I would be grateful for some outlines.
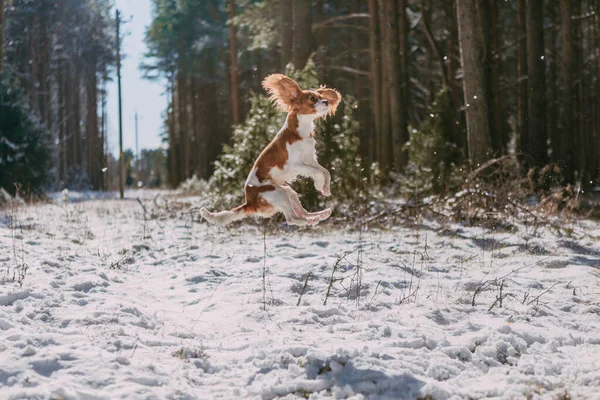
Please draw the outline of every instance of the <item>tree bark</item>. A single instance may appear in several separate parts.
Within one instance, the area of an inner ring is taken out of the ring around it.
[[[563,84],[562,104],[561,111],[562,128],[561,141],[558,154],[558,161],[567,182],[574,183],[576,165],[575,164],[576,136],[574,120],[574,108],[575,94],[573,80],[573,72],[575,68],[574,50],[573,45],[574,41],[573,28],[571,20],[572,10],[572,4],[571,0],[560,0],[560,7],[561,23],[560,30],[562,49],[561,72]]]
[[[169,182],[172,188],[176,188],[178,184],[178,164],[176,155],[177,149],[177,112],[178,114],[175,92],[175,77],[171,76],[169,79],[168,94],[169,105],[168,112],[168,138],[169,146],[168,151],[169,173]]]
[[[527,10],[526,6],[527,0],[517,0],[517,33],[516,37],[517,45],[517,113],[518,145],[519,152],[528,153],[529,138],[528,127],[528,96],[527,45],[526,41],[521,39],[527,37]]]
[[[486,57],[485,37],[479,16],[481,9],[481,0],[457,0],[457,15],[463,80],[464,98],[466,111],[468,147],[469,160],[472,168],[476,168],[488,160],[492,153],[489,121],[488,98],[486,91],[486,87],[489,81],[487,71],[482,62]]]
[[[79,42],[77,39],[76,49],[77,59],[75,62],[73,81],[72,90],[73,88],[73,129],[74,159],[73,161],[76,166],[82,167],[81,158],[82,153],[81,138],[81,92],[80,94],[81,86],[81,63],[79,60]]]
[[[498,11],[498,2],[495,0],[489,0],[486,4],[486,10],[487,16],[482,26],[490,26],[492,29],[483,29],[489,33],[486,41],[488,74],[490,79],[488,85],[487,91],[488,99],[488,106],[490,114],[490,133],[492,144],[492,148],[495,154],[505,154],[508,141],[507,129],[505,129],[504,124],[505,119],[503,115],[502,98],[498,95],[500,88],[501,62],[501,58],[495,55],[499,53],[501,38],[500,25]]]
[[[561,131],[557,122],[551,123],[560,117],[558,109],[559,95],[558,96],[559,77],[558,66],[560,62],[560,57],[557,48],[557,43],[559,34],[558,29],[552,29],[546,33],[548,53],[550,60],[548,71],[547,87],[548,91],[547,112],[546,116],[547,120],[547,135],[550,141],[551,156],[548,158],[552,161],[556,161],[559,150],[561,139]],[[558,17],[558,6],[557,2],[551,2],[547,4],[546,10],[550,20],[554,26],[560,27],[560,21]]]
[[[382,84],[381,97],[381,125],[380,148],[381,152],[380,157],[380,165],[382,169],[387,170],[391,167],[392,155],[392,148],[390,128],[389,84],[389,76],[387,66],[389,62],[388,57],[388,52],[386,48],[389,33],[387,27],[387,19],[385,2],[389,0],[379,0],[379,7],[380,33],[382,46],[381,67],[381,80]]]
[[[40,8],[40,37],[36,38],[40,48],[39,57],[38,86],[39,86],[38,97],[39,114],[40,118],[45,124],[48,129],[52,129],[49,122],[50,116],[50,92],[48,72],[50,61],[50,57],[49,53],[50,45],[47,29],[48,11],[47,2],[42,0]]]
[[[586,101],[584,89],[584,62],[585,54],[583,24],[585,19],[579,18],[576,22],[576,65],[577,65],[575,82],[576,88],[576,101],[575,108],[576,112],[577,140],[577,147],[578,151],[577,158],[577,169],[579,172],[579,178],[582,182],[582,186],[589,187],[589,164],[591,160],[598,151],[598,149],[592,149],[586,127],[586,121],[585,114],[587,101]],[[582,15],[584,12],[582,5],[582,0],[574,0],[575,11],[575,15]]]
[[[595,126],[593,144],[593,149],[600,149],[600,6],[596,3],[595,10],[595,61],[596,73],[595,96]],[[592,179],[596,180],[596,185],[598,185],[598,180],[600,180],[600,156],[596,152],[594,159]]]
[[[35,25],[36,19],[34,15],[31,15],[29,21],[29,59],[30,69],[29,92],[29,106],[32,111],[37,109],[35,100],[37,92],[36,88],[37,66],[37,62],[35,50]]]
[[[71,79],[72,75],[71,61],[65,61],[65,71],[63,79],[64,85],[64,123],[65,133],[64,140],[65,142],[64,147],[65,167],[64,165],[65,181],[67,178],[69,169],[74,163],[74,148],[73,144],[74,140],[74,134],[72,106],[73,102],[72,98],[73,96],[73,92],[72,88],[73,84]]]
[[[232,114],[232,118],[233,124],[239,124],[239,97],[238,78],[237,55],[237,47],[236,30],[235,25],[231,22],[236,15],[236,5],[235,0],[229,0],[229,31],[230,53],[230,64],[231,86]]]
[[[547,163],[546,101],[546,62],[544,50],[544,14],[543,3],[536,0],[527,0],[527,52],[528,58],[527,62],[528,74],[528,129],[529,134],[527,143],[526,152],[532,157],[534,166],[541,167]]]
[[[387,68],[389,98],[391,122],[391,128],[393,156],[393,162],[394,168],[398,171],[403,167],[406,160],[403,158],[402,145],[402,122],[401,112],[400,71],[400,58],[398,42],[398,7],[397,0],[384,0],[385,7],[384,14],[386,18],[385,22],[387,33],[385,37],[384,44],[387,62],[384,64]]]
[[[409,24],[406,11],[408,5],[406,0],[398,0],[398,14],[397,18],[398,28],[398,40],[399,60],[400,64],[399,69],[399,92],[400,96],[399,101],[399,123],[400,127],[399,138],[400,156],[397,165],[400,169],[404,168],[408,161],[407,153],[401,149],[409,139],[408,130],[408,112],[410,101],[409,61],[408,34],[409,36]]]
[[[181,174],[179,178],[179,183],[187,179],[190,169],[189,127],[187,123],[188,121],[186,94],[186,83],[185,74],[182,67],[177,74],[177,89],[179,121],[180,126],[179,133],[179,142],[183,153],[183,157],[180,161],[181,165],[180,170]]]
[[[312,27],[311,0],[293,0],[293,51],[292,58],[295,68],[299,69],[303,69],[314,48],[314,40],[312,32]]]
[[[380,49],[379,22],[378,13],[377,0],[369,0],[369,33],[370,55],[370,70],[371,100],[372,116],[373,120],[374,134],[370,136],[369,146],[370,148],[371,160],[379,160],[381,152],[381,108],[380,104],[381,98],[381,79],[380,68],[381,70]]]
[[[453,143],[455,143],[460,150],[466,152],[467,148],[464,125],[463,114],[458,111],[463,101],[462,88],[457,82],[456,76],[459,65],[456,61],[460,58],[460,53],[458,49],[458,33],[456,17],[456,7],[455,0],[448,0],[446,11],[447,28],[449,32],[447,42],[446,58],[448,73],[448,83],[450,94],[453,118],[452,121]]]
[[[5,6],[5,0],[0,0],[0,72],[1,74],[4,70],[4,39],[5,19],[5,14],[4,10]]]
[[[59,181],[64,181],[66,177],[66,157],[67,153],[65,131],[65,123],[66,115],[65,110],[66,106],[65,101],[65,91],[66,93],[64,74],[63,70],[64,66],[62,62],[60,62],[58,70],[58,146],[59,177]]]
[[[87,165],[88,175],[94,190],[100,190],[100,185],[99,172],[101,168],[99,164],[98,152],[98,126],[97,103],[97,86],[96,67],[95,62],[88,63],[86,76],[86,102],[87,106],[86,121],[86,130],[88,153]]]
[[[285,72],[286,65],[292,61],[293,47],[293,0],[280,0],[280,21],[281,47],[281,71]]]

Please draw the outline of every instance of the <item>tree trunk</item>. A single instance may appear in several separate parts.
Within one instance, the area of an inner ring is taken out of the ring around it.
[[[4,10],[5,4],[5,0],[0,0],[0,72],[1,74],[4,70],[4,43],[5,15]]]
[[[448,0],[446,10],[447,28],[449,32],[447,42],[447,58],[448,82],[450,93],[453,119],[452,120],[453,143],[455,143],[460,150],[465,152],[467,147],[464,127],[463,114],[458,112],[463,102],[462,87],[457,82],[456,76],[459,65],[457,61],[460,56],[458,48],[458,34],[456,16],[456,9],[455,0]]]
[[[576,42],[576,61],[577,67],[576,71],[577,75],[575,79],[576,91],[576,101],[575,108],[577,117],[576,118],[578,150],[577,159],[577,169],[579,172],[579,178],[582,182],[583,186],[588,187],[589,179],[589,163],[599,149],[592,149],[586,127],[585,112],[587,102],[585,97],[584,86],[584,60],[585,56],[583,24],[585,20],[580,17],[576,22],[576,29],[577,33]],[[583,15],[582,0],[574,0],[575,6],[575,15]]]
[[[596,99],[595,106],[595,127],[593,145],[593,149],[600,149],[600,7],[596,4],[595,11],[595,22],[596,26],[595,33],[595,51],[596,73],[595,95]],[[592,179],[596,180],[596,185],[599,184],[598,180],[600,180],[600,156],[596,152],[594,159],[594,165]]]
[[[183,154],[183,158],[179,161],[181,166],[180,169],[179,183],[187,179],[190,170],[189,128],[187,124],[187,115],[186,88],[186,81],[183,70],[181,67],[177,74],[177,86],[176,90],[177,94],[178,102],[179,137],[179,141]]]
[[[576,136],[574,120],[574,108],[575,94],[573,80],[573,72],[576,66],[574,62],[574,50],[573,46],[574,40],[573,29],[571,20],[572,8],[571,0],[560,0],[560,4],[561,26],[560,26],[562,50],[561,70],[563,85],[562,104],[561,111],[562,128],[561,141],[559,148],[558,160],[565,178],[567,182],[573,183],[575,176],[575,164]]]
[[[72,109],[73,99],[72,101],[73,94],[72,85],[73,87],[72,76],[72,68],[70,60],[65,62],[65,72],[63,77],[64,87],[64,125],[65,131],[64,142],[65,140],[64,149],[64,157],[65,159],[64,174],[65,182],[68,176],[68,170],[74,163],[74,145],[73,147],[74,137],[73,116]]]
[[[481,9],[481,0],[457,0],[457,15],[463,80],[464,98],[466,111],[468,147],[469,160],[472,168],[476,168],[488,160],[492,153],[489,121],[488,98],[486,91],[486,87],[489,81],[487,71],[482,62],[486,57],[483,28],[479,16]]]
[[[544,26],[543,3],[536,0],[527,0],[527,52],[528,58],[527,62],[528,72],[528,109],[529,113],[528,118],[528,138],[526,152],[533,158],[533,165],[540,167],[547,163],[546,102],[546,85],[545,72],[546,62],[544,48]]]
[[[398,14],[397,18],[398,28],[398,40],[399,60],[400,64],[399,69],[399,92],[400,96],[399,101],[399,122],[400,128],[399,137],[400,157],[397,166],[401,169],[405,167],[408,161],[407,153],[401,149],[409,139],[408,130],[408,109],[410,102],[409,60],[408,56],[409,50],[408,46],[409,24],[406,10],[408,5],[406,0],[398,0]]]
[[[386,46],[388,41],[387,16],[387,11],[385,6],[385,2],[390,0],[379,0],[379,7],[380,33],[382,46],[381,67],[381,79],[382,83],[381,98],[381,128],[380,147],[381,151],[380,158],[380,165],[382,169],[387,170],[391,167],[392,155],[392,147],[390,129],[389,85],[388,62],[388,53]]]
[[[48,70],[50,63],[49,50],[50,46],[47,28],[48,10],[46,1],[42,1],[42,5],[40,11],[40,29],[41,35],[37,39],[41,51],[39,51],[39,61],[38,82],[39,86],[38,97],[38,102],[40,119],[45,123],[47,128],[52,129],[49,123],[50,107],[50,88],[48,82]]]
[[[168,151],[169,173],[169,182],[172,188],[176,188],[178,184],[178,173],[177,150],[177,117],[178,113],[176,101],[175,88],[175,77],[171,76],[169,80],[168,95],[169,104],[168,113],[168,137],[169,147]]]
[[[526,40],[527,34],[527,10],[526,6],[527,0],[517,0],[517,33],[516,37],[517,43],[517,119],[518,145],[518,150],[524,153],[528,153],[529,134],[528,131],[528,100],[527,53],[527,44]]]
[[[106,67],[104,64],[102,67],[103,74],[102,79],[102,83],[100,91],[101,97],[101,109],[100,132],[99,157],[99,167],[101,168],[100,177],[100,186],[102,191],[107,190],[107,170],[105,170],[107,165],[106,160],[106,149],[105,144],[107,135],[106,126],[107,119],[106,106],[106,84],[107,78],[106,71]]]
[[[425,85],[427,89],[429,96],[427,100],[430,105],[434,103],[436,95],[436,81],[434,71],[434,42],[433,44],[434,38],[429,38],[434,35],[430,29],[433,18],[433,7],[432,0],[421,0],[420,8],[422,15],[421,17],[422,23],[425,28],[425,32],[427,39],[426,56],[425,67],[427,72]]]
[[[489,26],[492,28],[484,30],[490,32],[486,43],[487,55],[488,75],[490,79],[487,90],[488,100],[488,107],[490,114],[490,133],[494,154],[505,154],[508,141],[507,129],[504,126],[504,121],[502,109],[502,99],[498,94],[500,90],[501,58],[496,56],[500,50],[499,42],[501,42],[500,31],[500,25],[498,13],[498,4],[496,0],[488,1],[486,8],[487,16],[485,21],[482,26]]]
[[[231,86],[232,114],[232,118],[233,124],[239,124],[239,99],[238,78],[237,55],[237,50],[236,29],[234,24],[229,22],[230,62]],[[229,19],[231,22],[236,15],[236,5],[235,0],[229,0]]]
[[[197,155],[196,129],[196,125],[194,122],[194,110],[193,105],[196,94],[194,86],[193,70],[189,72],[189,73],[185,81],[186,90],[185,88],[186,118],[187,118],[186,123],[188,127],[188,131],[187,135],[188,139],[187,145],[188,149],[186,149],[189,166],[187,172],[187,177],[189,178],[193,176],[196,169]],[[227,51],[223,52],[227,57]]]
[[[560,62],[560,57],[557,48],[558,33],[557,29],[547,30],[547,46],[550,59],[547,83],[548,94],[547,121],[547,135],[550,140],[551,160],[556,161],[561,141],[561,131],[559,127],[559,123],[555,122],[559,117],[558,104],[558,93],[559,79],[558,66]],[[557,2],[550,2],[546,8],[552,24],[559,27],[560,23],[558,16]]]
[[[87,114],[86,118],[87,122],[88,162],[89,168],[88,173],[93,186],[94,190],[101,190],[100,182],[101,164],[99,145],[98,118],[97,108],[98,110],[97,98],[98,92],[97,85],[96,64],[94,59],[88,66],[88,71],[86,79],[87,85],[87,93],[86,97],[87,105]]]
[[[303,69],[314,48],[314,40],[312,32],[312,27],[311,0],[293,0],[293,51],[292,58],[295,68],[299,69]]]
[[[73,161],[76,166],[82,167],[81,158],[82,153],[81,138],[81,132],[80,128],[81,124],[81,92],[80,94],[81,77],[80,72],[81,68],[81,64],[78,56],[74,70],[73,83],[72,87],[73,91],[73,110],[72,108],[73,116],[73,133],[74,159]],[[79,43],[77,40],[76,52],[79,56]]]
[[[315,60],[319,82],[329,82],[327,65],[329,58],[328,49],[330,37],[326,33],[326,28],[322,26],[312,33],[315,39],[316,53]],[[325,9],[327,0],[315,0],[313,10],[314,8],[314,19],[313,24],[317,25],[325,21],[327,17]]]
[[[37,109],[35,100],[37,91],[36,90],[36,79],[37,73],[36,69],[37,63],[35,49],[35,16],[31,15],[29,21],[29,59],[30,69],[29,92],[29,104],[30,110],[34,111]]]
[[[200,101],[198,80],[195,76],[192,81],[192,89],[193,93],[191,106],[192,110],[192,123],[194,127],[194,149],[193,153],[194,157],[194,169],[195,173],[198,178],[203,178],[204,170],[202,165],[203,161],[202,150],[203,143],[202,132],[202,127],[200,123],[199,112],[199,107],[198,105]]]
[[[387,62],[384,64],[387,68],[389,98],[391,121],[391,128],[393,156],[393,163],[394,167],[398,172],[404,165],[405,159],[403,158],[402,145],[402,126],[401,109],[400,74],[400,65],[398,39],[398,15],[397,0],[384,0],[385,7],[384,14],[386,18],[385,23],[387,30],[384,42]]]
[[[381,66],[380,53],[379,24],[377,0],[369,0],[369,32],[370,54],[370,64],[371,104],[374,129],[374,134],[370,136],[369,146],[370,148],[371,160],[375,161],[380,159],[381,149],[381,108],[380,104],[381,98],[381,76],[380,72]]]
[[[60,182],[66,180],[66,161],[67,149],[66,147],[65,124],[66,115],[65,110],[66,106],[65,101],[65,97],[66,87],[65,89],[64,66],[62,62],[60,62],[58,70],[58,146],[59,177]]]
[[[281,45],[281,71],[285,72],[286,65],[292,61],[293,47],[293,0],[280,0],[280,23]]]

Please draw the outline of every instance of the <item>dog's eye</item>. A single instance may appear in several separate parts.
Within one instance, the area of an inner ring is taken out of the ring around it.
[[[315,96],[311,96],[310,99],[313,103],[316,103],[317,102],[317,98]]]

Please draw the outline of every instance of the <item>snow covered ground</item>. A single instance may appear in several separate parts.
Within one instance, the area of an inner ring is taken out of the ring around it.
[[[64,205],[59,194],[53,203],[0,210],[0,282],[0,344],[0,399],[147,399],[261,398],[442,399],[600,398],[600,225],[585,220],[574,226],[573,237],[562,237],[546,230],[521,227],[516,234],[453,226],[442,228],[426,221],[419,227],[398,227],[388,231],[349,232],[322,225],[309,229],[266,232],[247,223],[228,229],[201,224],[187,210],[198,205],[195,199],[158,198],[156,207],[150,195],[144,200],[147,216],[137,200],[93,199]],[[15,268],[27,264],[22,286],[12,280]],[[264,245],[267,271],[263,290]]]

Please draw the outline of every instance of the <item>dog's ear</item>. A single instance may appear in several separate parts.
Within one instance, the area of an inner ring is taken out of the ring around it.
[[[300,97],[302,91],[298,84],[293,80],[282,74],[273,74],[268,76],[263,80],[262,85],[267,92],[271,101],[273,101],[281,111],[288,112],[293,102]]]
[[[341,101],[342,97],[340,93],[337,90],[323,86],[316,90],[324,99],[328,101],[329,110],[327,115],[331,115],[335,114],[337,108]]]

